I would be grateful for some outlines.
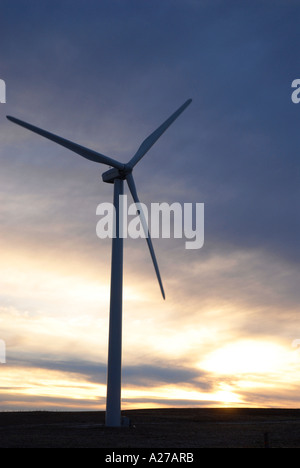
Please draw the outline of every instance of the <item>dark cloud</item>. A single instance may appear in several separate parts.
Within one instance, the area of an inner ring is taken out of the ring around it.
[[[177,384],[184,383],[189,384],[203,390],[208,390],[213,387],[210,378],[205,372],[191,368],[181,366],[176,362],[169,363],[163,361],[162,363],[129,365],[124,364],[122,371],[123,380],[125,387],[129,383],[131,387],[149,387],[164,384]],[[99,362],[84,361],[79,359],[59,360],[54,356],[48,356],[38,358],[35,356],[28,356],[29,359],[21,358],[10,353],[9,359],[6,366],[10,367],[21,366],[25,368],[28,367],[38,369],[45,369],[77,374],[85,378],[90,382],[106,384],[106,364]]]
[[[170,186],[178,201],[197,201],[205,203],[206,246],[213,251],[218,248],[245,249],[259,248],[294,261],[299,258],[299,220],[297,216],[298,186],[298,107],[290,102],[291,82],[297,75],[298,4],[294,2],[273,1],[271,10],[267,3],[253,1],[241,2],[155,2],[156,7],[147,3],[114,1],[94,2],[17,2],[3,2],[1,9],[3,20],[2,34],[4,38],[3,63],[8,95],[5,111],[17,115],[81,143],[126,161],[145,137],[188,97],[193,97],[194,102],[137,167],[137,182],[142,198],[159,200],[166,197]],[[6,180],[13,178],[25,192],[41,197],[54,196],[66,197],[66,206],[61,201],[50,215],[66,218],[69,197],[84,197],[96,205],[99,199],[108,193],[99,181],[103,168],[90,164],[53,144],[3,121],[2,125],[20,142],[5,160]],[[179,195],[176,191],[177,184],[185,189]],[[35,219],[28,219],[32,226],[37,223]]]

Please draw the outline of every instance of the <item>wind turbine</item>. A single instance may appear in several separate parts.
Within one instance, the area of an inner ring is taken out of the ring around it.
[[[124,180],[126,180],[135,204],[140,204],[132,172],[136,165],[160,137],[187,107],[193,101],[189,99],[180,107],[162,124],[142,142],[134,156],[125,164],[44,130],[11,116],[6,116],[9,120],[65,147],[91,161],[111,166],[113,167],[101,175],[104,182],[114,184],[114,193],[113,197],[116,217],[115,234],[112,241],[111,274],[110,304],[109,335],[107,378],[106,421],[106,426],[121,426],[121,365],[122,343],[122,311],[123,267],[123,239],[120,233],[119,219],[120,207],[120,195],[123,195],[124,185]],[[158,266],[151,239],[150,234],[143,218],[143,212],[139,210],[140,215],[150,253],[162,295],[165,300],[165,295]]]

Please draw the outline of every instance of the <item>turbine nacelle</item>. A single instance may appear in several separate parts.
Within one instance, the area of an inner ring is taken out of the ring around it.
[[[132,168],[125,164],[124,169],[112,168],[102,174],[102,178],[103,182],[110,183],[114,183],[115,178],[116,179],[120,179],[125,180],[128,174],[132,173]]]

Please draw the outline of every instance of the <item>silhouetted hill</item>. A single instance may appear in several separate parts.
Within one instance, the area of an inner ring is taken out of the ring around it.
[[[153,409],[124,411],[123,415],[131,419],[130,427],[108,428],[104,426],[105,416],[104,412],[70,412],[62,411],[50,412],[46,411],[12,412],[0,412],[0,448],[93,448],[114,449],[146,448],[151,449],[175,449],[224,448],[300,448],[300,410],[296,409],[199,408],[188,409]]]

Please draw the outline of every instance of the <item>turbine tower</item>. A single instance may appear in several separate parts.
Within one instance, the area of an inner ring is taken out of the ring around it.
[[[44,130],[11,116],[6,116],[9,120],[65,147],[91,161],[104,164],[113,167],[102,174],[103,182],[114,184],[114,192],[113,197],[116,217],[115,236],[112,240],[111,273],[110,306],[108,359],[107,372],[106,426],[121,426],[121,367],[122,345],[122,300],[123,278],[123,238],[120,234],[119,218],[120,208],[119,201],[124,189],[124,180],[126,180],[135,204],[140,204],[132,172],[135,166],[167,129],[187,107],[193,101],[189,99],[180,107],[162,124],[142,142],[134,156],[125,164]],[[150,235],[141,209],[139,213],[146,236],[146,239],[156,274],[162,295],[165,300],[165,295],[159,270]]]

